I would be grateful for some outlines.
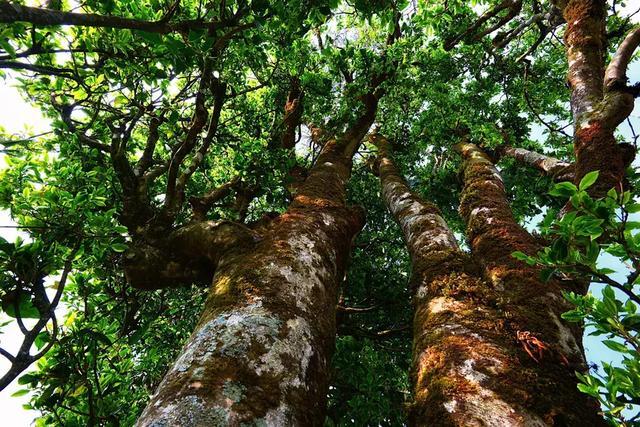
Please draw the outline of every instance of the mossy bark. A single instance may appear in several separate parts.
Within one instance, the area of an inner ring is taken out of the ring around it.
[[[343,278],[353,237],[365,223],[362,210],[346,206],[345,185],[351,173],[351,157],[371,124],[377,103],[367,104],[363,117],[341,139],[329,141],[287,211],[270,222],[253,242],[231,248],[220,257],[203,313],[195,330],[176,361],[164,378],[138,422],[137,426],[298,425],[321,426],[324,422],[328,380],[328,366],[334,346],[336,309],[339,284]]]
[[[460,211],[467,224],[467,235],[474,258],[482,268],[484,277],[493,284],[494,296],[503,327],[510,332],[513,352],[513,382],[526,392],[514,397],[544,425],[589,426],[606,425],[598,413],[597,403],[576,389],[577,379],[573,371],[585,371],[586,367],[581,341],[582,331],[579,327],[567,325],[561,319],[561,314],[571,308],[562,296],[562,290],[584,291],[584,285],[577,282],[560,283],[554,279],[546,283],[541,281],[539,269],[527,265],[512,257],[513,251],[520,251],[533,256],[542,248],[534,237],[516,223],[513,217],[500,175],[489,158],[475,144],[463,143],[457,146],[464,159],[464,187],[461,198]]]
[[[493,282],[481,279],[481,272],[470,258],[460,250],[453,235],[436,207],[424,200],[410,189],[389,157],[386,140],[377,135],[374,139],[379,150],[378,168],[381,181],[383,198],[392,214],[401,227],[412,261],[412,278],[414,313],[414,333],[412,379],[414,390],[414,397],[409,416],[410,426],[460,426],[477,425],[500,426],[542,426],[547,423],[540,413],[527,405],[531,395],[537,392],[520,364],[518,345],[498,307]]]
[[[623,151],[614,136],[615,128],[627,118],[633,109],[634,96],[626,90],[626,81],[605,81],[604,59],[606,55],[606,2],[602,0],[570,0],[562,4],[563,16],[567,23],[565,37],[568,65],[568,82],[571,88],[571,105],[574,123],[574,148],[576,159],[575,182],[578,183],[586,173],[596,170],[600,172],[599,179],[589,191],[593,197],[603,197],[610,188],[622,189],[626,163]]]

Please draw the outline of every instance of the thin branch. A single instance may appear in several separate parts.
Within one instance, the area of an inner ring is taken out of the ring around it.
[[[534,107],[527,90],[528,72],[528,65],[525,68],[524,82],[523,89],[523,94],[528,107],[540,123],[541,123],[546,127],[552,132],[557,132],[563,135],[568,138],[573,138],[563,130],[569,126],[569,124],[561,128],[557,128],[551,125],[544,120]]]
[[[350,307],[339,305],[337,306],[337,310],[338,312],[347,313],[361,313],[370,312],[374,310],[379,306],[375,305],[368,307]]]
[[[7,351],[2,348],[0,348],[0,355],[4,356],[6,358],[12,363],[15,361],[15,357],[12,355]]]
[[[57,76],[69,78],[73,80],[77,80],[73,73],[73,70],[66,68],[59,68],[48,66],[44,66],[34,65],[26,63],[15,61],[0,61],[0,69],[25,70],[35,72],[39,74]]]
[[[496,48],[503,48],[519,35],[526,29],[532,25],[539,22],[548,17],[548,14],[544,13],[540,13],[532,16],[527,20],[521,22],[519,26],[507,32],[501,33],[496,36],[493,40],[493,43]]]
[[[212,190],[201,197],[192,197],[189,201],[192,208],[194,220],[199,221],[204,221],[208,212],[214,204],[228,196],[231,192],[240,182],[240,177],[236,176],[231,180]]]
[[[515,0],[504,0],[493,8],[487,11],[482,15],[469,27],[465,31],[458,35],[449,39],[444,42],[444,50],[452,50],[459,42],[468,37],[475,34],[484,23],[496,16],[503,10],[508,9],[509,11],[506,16],[499,20],[499,25],[493,25],[490,32],[501,27],[509,21],[519,13],[521,6],[521,1]],[[476,40],[483,36],[476,35]],[[485,30],[482,34],[489,34]],[[514,15],[514,10],[517,10]]]
[[[225,100],[226,85],[216,81],[214,105],[207,132],[200,147],[196,153],[189,166],[177,180],[176,189],[179,195],[179,202],[181,205],[184,195],[184,190],[188,181],[192,175],[203,162],[206,154],[209,149],[218,130],[219,121],[221,113]]]
[[[58,327],[57,320],[55,316],[55,310],[62,296],[68,276],[71,270],[73,260],[80,246],[80,241],[72,250],[65,261],[64,265],[55,295],[50,304],[46,299],[46,292],[42,291],[43,297],[48,306],[45,312],[40,311],[40,317],[32,329],[23,331],[24,335],[23,341],[16,356],[12,356],[4,350],[0,348],[0,353],[11,360],[12,364],[8,371],[0,378],[0,391],[7,387],[10,383],[34,362],[43,356],[53,345],[57,337]],[[37,337],[50,319],[53,323],[53,327],[50,340],[44,348],[39,352],[32,356],[30,351]],[[16,311],[16,320],[21,323],[20,311]]]
[[[153,156],[156,145],[159,139],[159,127],[163,120],[157,117],[152,117],[149,124],[147,140],[143,152],[134,169],[135,176],[140,176],[149,169],[153,162]]]
[[[208,112],[205,106],[205,95],[211,82],[211,59],[207,58],[204,65],[195,101],[195,110],[193,116],[191,125],[182,143],[174,153],[171,159],[168,170],[166,191],[163,209],[168,217],[173,217],[175,211],[177,207],[177,182],[179,175],[179,169],[188,154],[192,151],[196,144],[198,136],[206,124]]]

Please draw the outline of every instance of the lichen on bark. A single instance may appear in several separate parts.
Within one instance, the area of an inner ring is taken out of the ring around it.
[[[553,279],[546,283],[540,280],[540,270],[513,258],[512,253],[518,250],[533,256],[542,248],[537,240],[516,222],[511,211],[500,175],[490,159],[474,144],[463,142],[455,147],[463,156],[464,186],[461,197],[460,212],[467,224],[467,235],[473,257],[482,268],[484,278],[492,284],[495,291],[496,306],[505,329],[511,336],[512,345],[514,366],[513,379],[521,383],[526,394],[522,396],[522,405],[549,425],[603,425],[603,420],[597,415],[597,403],[577,390],[574,372],[586,370],[581,340],[582,329],[574,325],[570,326],[561,321],[561,314],[570,308],[562,296],[562,290],[584,291],[584,283],[571,281],[565,284]]]
[[[378,147],[377,169],[381,180],[383,199],[401,228],[412,262],[412,283],[414,312],[412,381],[414,389],[414,399],[409,412],[409,424],[420,426],[451,426],[474,425],[527,426],[546,425],[542,414],[530,408],[531,381],[526,376],[532,372],[521,364],[517,356],[517,345],[499,310],[492,282],[483,279],[474,261],[460,250],[453,235],[436,207],[415,194],[400,175],[389,154],[389,143],[380,135],[373,135],[372,140]]]
[[[250,246],[232,245],[216,256],[213,283],[200,320],[178,359],[166,375],[138,422],[138,426],[173,425],[323,425],[328,386],[329,366],[335,339],[335,317],[339,284],[343,278],[353,238],[365,222],[362,209],[346,206],[345,185],[351,173],[351,158],[372,122],[377,104],[377,98],[344,136],[328,142],[286,212],[273,219],[257,233],[252,230]],[[187,420],[184,416],[194,405],[208,418]]]
[[[571,88],[571,104],[574,126],[574,148],[576,159],[575,182],[577,183],[590,171],[600,171],[598,182],[588,190],[593,197],[603,197],[612,187],[621,192],[624,186],[625,168],[627,164],[624,151],[617,142],[614,133],[618,125],[627,118],[633,109],[634,97],[626,86],[626,81],[605,81],[606,33],[606,2],[602,0],[570,0],[561,4],[564,18],[567,24],[564,36],[567,54],[568,68],[568,82]],[[615,75],[619,75],[622,71],[617,69]]]

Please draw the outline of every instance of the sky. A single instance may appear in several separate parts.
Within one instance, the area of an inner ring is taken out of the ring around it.
[[[0,125],[7,133],[23,136],[39,134],[49,130],[49,123],[40,113],[38,109],[30,105],[18,92],[14,86],[15,82],[12,73],[7,73],[8,77],[3,82],[0,78]],[[31,410],[26,410],[21,406],[29,401],[29,395],[13,398],[11,394],[22,388],[15,381],[0,393],[0,413],[2,417],[0,425],[15,427],[26,427],[30,426],[37,413]],[[588,360],[593,363],[602,360],[611,361],[616,355],[601,344],[598,338],[586,336],[584,342]],[[16,325],[4,327],[0,336],[0,346],[14,353],[21,343],[21,335]],[[14,225],[7,211],[0,211],[0,236],[12,242],[18,235],[28,239],[28,235],[14,228],[1,228],[1,227]],[[607,253],[598,260],[602,265],[617,270],[613,277],[622,281],[628,272],[627,267],[618,263]],[[631,82],[640,82],[640,62],[636,61],[629,70],[628,75]],[[631,117],[634,128],[640,132],[640,102],[636,102],[636,107]],[[626,124],[621,125],[619,130],[626,140],[630,140],[631,133],[629,128]],[[0,358],[0,375],[6,371],[8,364],[5,358]],[[527,228],[534,230],[536,223],[542,218],[533,218]],[[541,128],[536,127],[531,131],[534,137],[541,132]],[[2,153],[0,153],[0,170],[5,166]],[[599,293],[600,285],[595,285],[591,287],[594,293]],[[625,11],[634,11],[628,3]],[[0,322],[7,320],[0,312]],[[640,17],[636,15],[636,23]]]

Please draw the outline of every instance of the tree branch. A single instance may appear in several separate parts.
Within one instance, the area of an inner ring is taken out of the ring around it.
[[[54,298],[51,302],[45,301],[46,306],[43,310],[39,309],[40,317],[38,321],[31,329],[26,331],[21,345],[16,356],[13,356],[5,350],[0,348],[0,353],[4,356],[11,362],[11,366],[7,372],[0,378],[0,391],[7,387],[10,383],[33,363],[42,357],[53,345],[57,337],[57,321],[55,315],[55,310],[60,300],[66,284],[67,279],[72,267],[72,262],[79,247],[79,243],[71,252],[65,261],[63,269]],[[41,351],[34,355],[30,355],[30,351],[37,337],[50,320],[54,321],[50,339],[48,343]],[[43,287],[40,292],[46,300],[46,293]],[[18,311],[16,311],[17,320],[20,321],[20,316]],[[41,282],[38,286],[42,287]]]
[[[553,178],[555,182],[568,181],[574,182],[574,165],[556,158],[532,151],[521,148],[511,147],[507,146],[500,149],[502,155],[511,157],[520,162],[536,168],[544,174]]]
[[[199,221],[204,221],[208,212],[215,203],[227,197],[240,181],[240,177],[236,176],[231,180],[210,191],[201,197],[191,197],[189,200],[193,213],[194,220]]]
[[[492,26],[490,32],[499,28],[515,17],[519,12],[522,5],[521,0],[504,0],[493,8],[487,11],[482,15],[469,27],[463,32],[463,33],[444,41],[444,50],[452,50],[460,41],[469,36],[474,35],[481,26],[490,19],[496,16],[503,10],[508,9],[509,11],[506,16],[499,20],[498,24]],[[477,40],[483,36],[477,34],[474,38]],[[485,30],[482,34],[489,34]]]
[[[156,145],[159,139],[159,127],[162,122],[162,119],[157,117],[152,117],[149,124],[147,140],[143,152],[134,169],[135,176],[142,176],[151,166],[153,162],[153,156]]]
[[[169,219],[174,219],[178,205],[179,196],[177,192],[177,183],[180,167],[188,154],[192,151],[196,144],[198,136],[206,124],[208,116],[208,112],[205,105],[205,95],[211,83],[211,59],[207,58],[204,65],[195,101],[195,110],[193,116],[191,125],[182,143],[173,154],[168,168],[167,183],[163,208],[164,215]]]
[[[626,85],[627,81],[627,77],[626,74],[629,63],[634,52],[640,44],[640,27],[637,27],[630,31],[620,45],[606,69],[604,81],[605,87],[609,87],[614,84],[619,83]]]
[[[201,282],[209,285],[218,263],[222,256],[229,250],[238,248],[244,245],[249,246],[261,238],[259,234],[241,224],[229,221],[202,221],[188,224],[170,232],[161,241],[151,243],[144,241],[137,241],[128,249],[124,256],[125,277],[132,286],[144,290],[152,290],[167,287],[185,286],[195,282]]]
[[[215,89],[215,96],[213,109],[209,123],[207,133],[201,145],[188,168],[181,174],[176,183],[176,190],[178,197],[177,203],[182,204],[184,197],[184,191],[187,183],[192,175],[203,162],[206,154],[214,139],[217,133],[221,113],[225,100],[225,95],[226,85],[216,80]]]
[[[57,76],[69,78],[73,80],[77,80],[74,74],[73,70],[66,68],[58,68],[49,66],[39,65],[34,65],[17,61],[6,61],[2,60],[0,63],[0,69],[5,69],[24,70],[31,71],[35,72],[39,74]]]
[[[158,21],[147,21],[88,13],[75,13],[25,6],[5,1],[0,1],[0,23],[27,22],[36,25],[50,26],[54,25],[95,27],[136,30],[147,32],[163,34],[174,32],[185,32],[196,29],[216,29],[228,26],[230,22],[220,21],[205,22],[201,20],[188,20],[176,22],[167,22],[166,17]]]

